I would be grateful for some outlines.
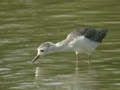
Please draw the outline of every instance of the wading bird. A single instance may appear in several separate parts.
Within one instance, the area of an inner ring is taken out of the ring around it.
[[[76,30],[75,30],[69,34],[68,35],[65,40],[63,40],[54,44],[55,43],[49,42],[45,42],[40,45],[37,50],[37,55],[38,56],[34,57],[35,58],[31,61],[34,62],[41,56],[42,56],[52,53],[58,52],[62,52],[69,51],[67,52],[74,51],[78,60],[78,54],[81,53],[85,53],[89,55],[90,56],[95,49],[102,41],[106,35],[108,30],[104,29],[95,29],[91,27],[81,27],[80,29]],[[90,63],[90,58],[89,61]]]

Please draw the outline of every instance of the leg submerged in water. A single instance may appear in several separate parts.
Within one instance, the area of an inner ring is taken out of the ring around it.
[[[91,62],[91,57],[92,56],[88,55],[88,64],[92,63]]]
[[[75,52],[76,56],[76,70],[78,70],[79,66],[79,53],[77,52]]]

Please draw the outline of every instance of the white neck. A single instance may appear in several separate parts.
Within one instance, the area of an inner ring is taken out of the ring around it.
[[[60,43],[62,42],[59,42],[55,44],[55,48],[56,50],[54,51],[58,52],[67,51],[71,51],[73,49],[68,45],[64,45]]]

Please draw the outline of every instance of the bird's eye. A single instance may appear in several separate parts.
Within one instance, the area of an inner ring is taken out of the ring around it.
[[[44,50],[39,50],[42,52],[44,52]]]

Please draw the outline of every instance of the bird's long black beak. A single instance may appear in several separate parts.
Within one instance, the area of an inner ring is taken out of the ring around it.
[[[41,56],[39,55],[38,55],[34,57],[32,61],[33,63]]]

